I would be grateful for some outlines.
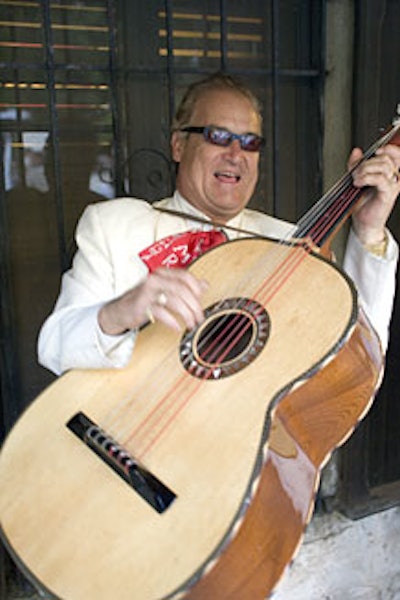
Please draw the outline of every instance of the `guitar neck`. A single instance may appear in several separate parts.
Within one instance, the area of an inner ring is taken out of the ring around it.
[[[365,153],[359,162],[334,185],[298,222],[294,234],[295,239],[309,239],[313,245],[322,248],[327,248],[330,242],[352,213],[357,204],[371,189],[370,187],[358,188],[353,185],[352,173],[361,164],[373,156],[379,148],[389,143],[400,145],[399,131],[400,127],[400,120],[397,120],[388,132],[375,142]]]
[[[357,188],[346,182],[346,186],[342,191],[340,197],[331,198],[326,195],[298,222],[294,235],[295,239],[307,239],[311,241],[313,245],[322,248],[328,246],[334,237],[344,224],[353,211],[358,202],[367,192],[367,188]],[[351,175],[347,178],[351,181]]]

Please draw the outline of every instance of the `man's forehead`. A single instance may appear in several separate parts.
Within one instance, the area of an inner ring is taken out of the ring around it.
[[[233,120],[246,120],[254,126],[259,126],[261,119],[259,114],[249,99],[244,95],[234,90],[218,89],[214,89],[203,93],[197,100],[193,108],[192,115],[192,119],[203,119],[202,125],[223,125],[223,123]]]

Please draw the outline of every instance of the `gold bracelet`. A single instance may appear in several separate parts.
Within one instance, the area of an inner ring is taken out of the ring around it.
[[[368,244],[363,244],[364,248],[369,252],[379,257],[384,257],[386,254],[388,243],[388,236],[386,231],[385,230],[384,239],[381,241],[376,243]]]

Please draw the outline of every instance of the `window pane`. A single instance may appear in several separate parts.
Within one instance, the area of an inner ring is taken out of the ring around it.
[[[44,42],[42,20],[42,13],[39,2],[13,2],[2,2],[0,9],[0,49],[2,57],[2,61],[6,62],[35,63],[42,62],[44,55]]]
[[[54,58],[56,63],[66,63],[93,68],[107,67],[109,47],[108,41],[109,29],[107,19],[107,14],[104,2],[90,3],[75,2],[67,0],[52,4],[50,16],[54,49]]]

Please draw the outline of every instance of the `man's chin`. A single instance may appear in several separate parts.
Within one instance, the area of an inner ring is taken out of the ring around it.
[[[232,219],[236,216],[242,211],[245,206],[242,203],[232,202],[229,203],[227,202],[223,204],[223,205],[219,204],[214,211],[214,215],[213,220],[220,222],[226,222]]]

